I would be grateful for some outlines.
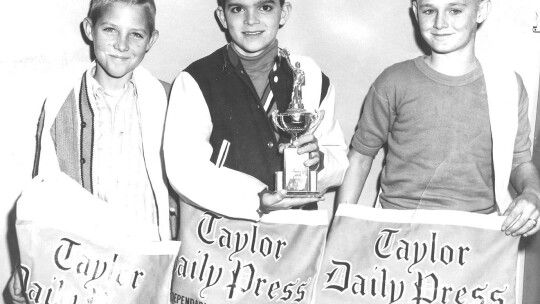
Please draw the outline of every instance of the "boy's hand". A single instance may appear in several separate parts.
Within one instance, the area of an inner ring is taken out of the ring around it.
[[[302,206],[306,204],[324,200],[324,196],[318,197],[296,198],[285,198],[287,191],[285,190],[281,190],[276,192],[264,191],[260,193],[261,209],[260,211],[263,213],[267,213],[270,211],[288,209],[295,207]]]
[[[537,195],[530,193],[523,193],[515,199],[514,199],[507,209],[504,214],[507,217],[503,223],[501,230],[505,231],[506,235],[517,236],[523,235],[525,237],[532,235],[540,230],[540,225],[537,224],[540,216],[540,200]]]
[[[9,293],[14,304],[27,304],[26,300],[22,291],[21,279],[19,269],[16,269],[13,273],[8,282],[8,287]]]
[[[312,134],[304,134],[296,140],[293,144],[298,148],[297,150],[298,154],[302,154],[309,153],[310,158],[304,162],[305,167],[310,167],[319,164],[321,158],[317,138]],[[281,144],[279,148],[280,153],[282,154],[287,144]]]

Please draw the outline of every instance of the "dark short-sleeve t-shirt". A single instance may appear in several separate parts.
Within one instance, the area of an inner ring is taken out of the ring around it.
[[[486,88],[481,66],[464,75],[455,77],[442,74],[429,67],[422,56],[415,59],[396,64],[386,69],[376,80],[368,93],[358,125],[351,144],[352,149],[364,155],[373,156],[386,144],[387,152],[381,178],[381,194],[379,198],[383,208],[402,209],[437,209],[458,210],[483,213],[490,213],[496,210],[494,195],[491,133]],[[517,76],[520,91],[518,132],[515,142],[513,164],[519,164],[530,160],[530,129],[527,116],[528,100],[521,78]]]

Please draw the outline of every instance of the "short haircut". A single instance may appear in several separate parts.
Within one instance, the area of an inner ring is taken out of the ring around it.
[[[151,33],[155,30],[155,26],[156,6],[154,0],[91,0],[90,8],[88,16],[94,25],[103,14],[103,10],[109,5],[113,3],[122,3],[130,5],[139,5],[144,6],[145,10],[146,20]]]
[[[227,0],[218,0],[218,6],[223,7],[224,7]],[[283,6],[285,2],[285,0],[280,0],[280,6]]]

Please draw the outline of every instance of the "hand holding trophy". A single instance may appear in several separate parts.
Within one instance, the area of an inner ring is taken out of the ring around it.
[[[280,113],[276,109],[272,114],[272,118],[275,126],[291,135],[291,142],[284,150],[284,171],[276,172],[275,178],[276,186],[276,191],[284,189],[288,191],[285,197],[319,197],[322,195],[317,190],[317,171],[305,166],[304,163],[309,157],[309,153],[301,154],[297,154],[297,147],[293,143],[297,140],[299,136],[313,132],[321,122],[324,116],[324,111],[313,110],[313,112],[307,111],[302,103],[302,88],[305,84],[305,72],[301,69],[299,61],[294,65],[290,62],[289,52],[285,49],[279,49],[280,56],[284,57],[293,72],[293,89],[291,101],[288,108],[285,112]]]

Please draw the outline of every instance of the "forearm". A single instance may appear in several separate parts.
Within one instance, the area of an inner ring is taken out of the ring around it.
[[[364,155],[359,153],[351,149],[348,155],[349,163],[349,167],[346,172],[344,180],[337,194],[338,203],[350,203],[354,204],[358,203],[359,198],[361,194],[372,165],[373,157]]]
[[[539,174],[536,168],[533,163],[530,161],[519,165],[513,169],[511,175],[510,180],[512,185],[519,195],[526,193],[534,194],[540,198],[540,179]]]
[[[212,130],[212,121],[205,100],[194,79],[185,74],[181,74],[175,82],[171,94],[165,129],[164,142],[164,154],[168,177],[172,186],[187,202],[230,217],[258,220],[259,197],[258,193],[267,186],[255,178],[246,174],[226,168],[219,168],[209,160],[213,151],[209,141]]]
[[[320,151],[324,153],[324,161],[323,168],[318,175],[318,188],[324,192],[327,188],[341,185],[348,165],[347,152],[348,148],[340,125],[335,116],[335,95],[333,86],[331,84],[327,95],[318,109],[325,112],[324,117],[319,127],[315,130],[314,135],[317,137]]]
[[[167,171],[170,182],[173,188],[177,191],[184,201],[189,203],[229,217],[253,220],[259,220],[259,215],[257,211],[260,204],[258,194],[267,186],[252,177],[227,168],[212,168],[206,165],[196,168],[191,165],[191,169],[187,169],[181,163],[168,161],[167,166],[177,164],[177,170],[171,170]],[[192,160],[190,164],[203,164]]]
[[[540,228],[537,224],[540,214],[540,179],[537,170],[531,161],[519,165],[512,170],[510,180],[518,194],[503,214],[507,216],[501,228],[507,235],[516,236],[528,236],[537,233]]]
[[[318,174],[318,187],[320,191],[324,191],[329,188],[341,185],[345,175],[348,165],[348,161],[346,155],[347,151],[346,147],[340,146],[323,146],[319,148],[323,154],[324,152],[323,162],[324,160],[323,168]]]

